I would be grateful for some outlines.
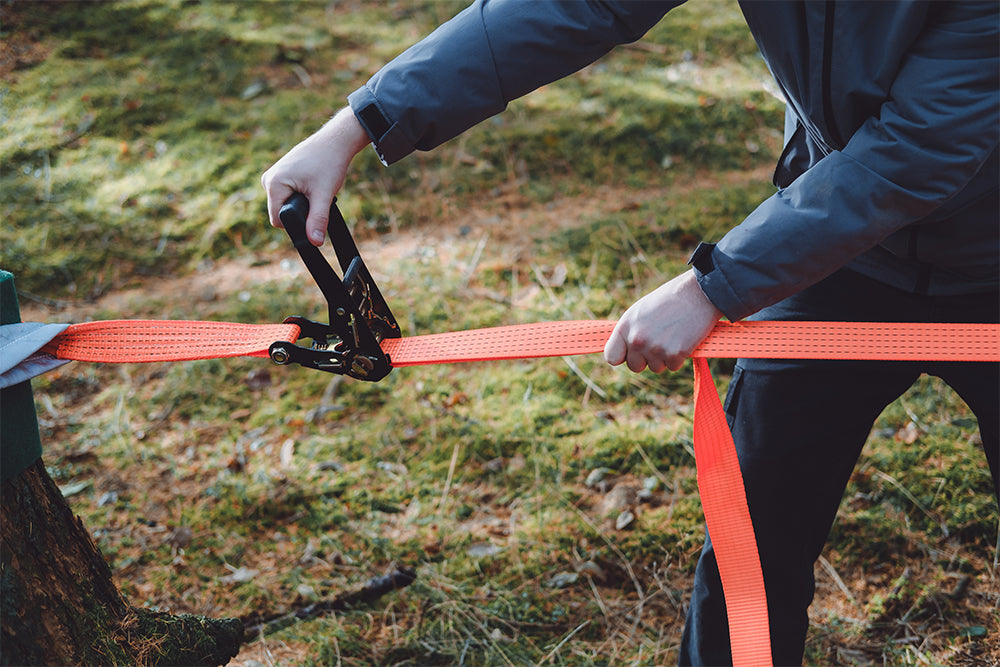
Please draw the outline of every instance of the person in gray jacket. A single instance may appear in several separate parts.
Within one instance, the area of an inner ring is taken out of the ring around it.
[[[692,268],[649,293],[625,311],[605,347],[606,360],[636,371],[677,370],[721,317],[842,321],[940,321],[995,322],[1000,318],[1000,158],[1000,5],[994,2],[766,2],[739,3],[760,50],[787,101],[785,147],[773,176],[778,191],[715,243],[702,243],[691,257]],[[371,143],[386,166],[417,150],[429,150],[504,109],[509,101],[592,63],[617,45],[637,40],[680,2],[535,2],[483,0],[472,5],[378,71],[324,127],[292,149],[262,176],[271,223],[280,226],[277,209],[295,191],[311,200],[307,229],[314,244],[323,243],[327,212],[354,155]],[[923,372],[943,377],[976,413],[996,494],[1000,480],[998,430],[1000,365],[994,363],[830,362],[739,360],[725,404],[739,455],[765,579],[774,663],[801,663],[814,588],[813,567],[823,547],[849,477],[875,417]],[[731,662],[725,606],[709,535],[698,565],[680,655],[681,664],[725,664]]]

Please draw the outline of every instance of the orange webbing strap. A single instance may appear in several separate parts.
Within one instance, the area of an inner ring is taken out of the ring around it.
[[[721,322],[697,349],[693,356],[792,359],[967,361],[1000,361],[1000,324],[958,323],[909,323],[753,321],[732,323]]]
[[[694,392],[695,408],[693,434],[699,492],[708,533],[711,538],[725,598],[733,666],[771,665],[772,661],[767,600],[754,531],[734,442],[706,358],[697,356],[694,360],[695,387]]]
[[[299,334],[299,327],[293,324],[257,325],[223,322],[156,320],[113,320],[74,324],[41,349],[58,358],[82,361],[115,363],[183,361],[244,356],[267,358],[270,344],[279,340],[294,342]]]
[[[1000,361],[1000,324],[812,322],[763,322],[720,322],[691,356],[804,359]],[[295,342],[300,328],[293,324],[259,325],[235,323],[162,320],[110,320],[72,325],[42,349],[58,358],[83,361],[119,363],[192,360],[243,356],[267,357],[270,343],[280,340]],[[524,324],[384,340],[381,345],[396,367],[443,363],[536,358],[601,352],[615,324],[605,319]]]
[[[472,361],[523,359],[586,354],[602,351],[614,326],[614,321],[594,320],[546,322],[504,326],[383,340],[380,346],[389,356],[394,367]]]
[[[721,322],[694,352],[693,357],[957,361],[995,361],[1000,359],[1000,325],[992,324],[825,322],[760,321],[731,323]],[[616,322],[601,320],[582,320],[514,325],[384,340],[381,345],[396,367],[454,362],[519,359],[594,353],[601,352]]]
[[[762,570],[735,445],[706,358],[729,357],[892,360],[937,360],[1000,361],[1000,324],[952,324],[821,322],[771,322],[720,323],[694,352],[695,386],[694,446],[700,494],[708,532],[711,537],[725,597],[733,666],[755,666],[772,664],[768,610]],[[601,352],[615,324],[609,321],[574,321],[519,325],[387,340],[381,344],[395,366],[479,360],[499,360]]]
[[[766,596],[753,528],[732,436],[705,357],[895,360],[1000,361],[1000,324],[855,323],[833,322],[720,322],[694,353],[695,383],[694,443],[700,493],[708,531],[711,536],[725,596],[734,666],[771,664],[771,651]],[[296,325],[251,325],[211,322],[144,321],[116,321],[73,325],[42,349],[60,358],[104,362],[170,361],[241,356],[266,357],[270,343],[279,340],[294,342],[300,333]],[[384,340],[381,345],[395,366],[575,355],[602,351],[615,323],[610,321],[571,321],[520,325]]]

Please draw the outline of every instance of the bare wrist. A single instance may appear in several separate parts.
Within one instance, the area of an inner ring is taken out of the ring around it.
[[[714,313],[717,320],[722,318],[724,314],[720,309],[715,306],[702,289],[698,281],[697,276],[694,270],[690,270],[683,274],[685,288],[694,299],[702,303],[706,309],[710,309]]]
[[[351,156],[355,155],[370,143],[370,138],[350,107],[344,107],[339,111],[321,128],[320,133],[324,135],[329,142],[350,152]]]

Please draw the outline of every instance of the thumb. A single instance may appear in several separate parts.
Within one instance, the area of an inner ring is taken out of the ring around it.
[[[621,330],[623,327],[621,320],[616,325],[604,347],[604,357],[606,362],[613,366],[619,365],[625,361],[627,354],[627,344],[625,340],[624,334]]]

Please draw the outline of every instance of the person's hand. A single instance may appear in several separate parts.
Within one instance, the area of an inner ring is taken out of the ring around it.
[[[640,299],[628,309],[618,321],[604,349],[604,357],[612,366],[625,362],[631,371],[640,372],[646,368],[658,374],[666,369],[676,371],[711,331],[723,314],[708,299],[699,286],[693,270],[676,277]]]
[[[316,246],[323,245],[331,203],[343,185],[349,165],[354,156],[369,143],[369,137],[349,107],[339,112],[319,130],[293,148],[262,175],[261,182],[267,196],[268,215],[272,226],[282,227],[278,214],[285,201],[295,192],[305,195],[310,203],[306,229],[310,241]]]

